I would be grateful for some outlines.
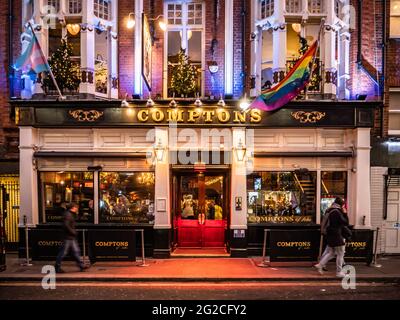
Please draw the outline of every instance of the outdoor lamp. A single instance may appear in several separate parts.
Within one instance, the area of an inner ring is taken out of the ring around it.
[[[248,102],[246,94],[245,94],[244,98],[241,100],[240,105],[239,105],[242,110],[244,111],[248,109],[250,105],[250,103]]]
[[[300,33],[302,28],[301,26],[302,25],[298,23],[294,23],[292,24],[292,28],[296,33]]]
[[[135,15],[132,11],[131,13],[129,13],[127,24],[127,28],[130,29],[134,28],[135,24],[134,14]]]
[[[154,147],[154,149],[157,161],[161,162],[162,160],[163,162],[165,148],[164,147],[162,144],[161,139],[159,139],[158,143]]]
[[[243,144],[241,139],[240,138],[238,145],[235,149],[236,154],[237,158],[238,161],[240,162],[244,161],[244,160],[246,153],[246,148]]]
[[[167,25],[165,21],[163,20],[165,19],[161,19],[159,22],[159,26],[162,31],[166,31],[167,27]]]

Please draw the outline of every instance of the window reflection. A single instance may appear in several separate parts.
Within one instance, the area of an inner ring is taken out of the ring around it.
[[[41,172],[40,177],[42,212],[42,222],[61,222],[63,218],[63,214],[67,207],[72,202],[79,204],[79,211],[75,221],[80,222],[87,222],[94,223],[94,213],[93,172]]]
[[[154,172],[131,173],[119,172],[100,172],[100,223],[154,223]]]
[[[310,172],[307,170],[300,170],[293,172],[255,172],[247,177],[247,181],[248,223],[259,223],[268,222],[277,223],[281,222],[290,223],[308,223],[315,222],[316,190],[316,172]]]
[[[347,195],[347,172],[343,171],[322,171],[321,174],[321,206],[320,210],[322,215],[325,213],[326,209],[330,207],[334,201],[336,197],[342,197],[346,203]]]

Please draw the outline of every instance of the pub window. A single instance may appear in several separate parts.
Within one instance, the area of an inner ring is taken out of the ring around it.
[[[321,171],[321,205],[320,209],[321,213],[321,216],[323,216],[325,212],[333,203],[336,197],[340,197],[347,201],[347,172],[343,171]]]
[[[94,0],[94,15],[99,18],[102,19],[107,20],[111,20],[111,0]]]
[[[154,204],[155,176],[153,172],[100,172],[100,211],[100,223],[126,223],[130,224],[147,223],[154,224]]]
[[[400,38],[400,1],[391,1],[390,4],[390,37],[393,38]]]
[[[195,88],[193,92],[189,93],[186,97],[190,97],[194,97],[197,93],[201,95],[202,89],[202,71],[204,62],[203,53],[204,19],[204,3],[200,2],[181,2],[167,3],[165,9],[168,23],[167,27],[168,29],[166,34],[167,38],[166,42],[167,48],[167,60],[168,70],[166,82],[168,97],[172,97],[175,91],[171,83],[172,76],[178,65],[178,55],[181,49],[183,49],[188,58],[190,64],[195,67],[196,72],[195,81]],[[177,92],[177,97],[185,97],[181,96]]]
[[[283,172],[255,172],[247,176],[247,196],[248,210],[247,217],[248,223],[313,223],[316,219],[316,172],[311,172],[305,169],[300,170]]]
[[[259,1],[260,7],[260,19],[265,19],[273,15],[274,9],[274,0],[261,0]]]
[[[69,14],[80,14],[82,10],[82,0],[69,0],[68,3],[68,10]]]
[[[41,215],[41,223],[62,222],[63,218],[63,214],[69,204],[73,202],[79,204],[79,211],[75,219],[78,222],[83,222],[94,223],[94,203],[93,172],[68,172],[61,171],[57,172],[40,172]]]

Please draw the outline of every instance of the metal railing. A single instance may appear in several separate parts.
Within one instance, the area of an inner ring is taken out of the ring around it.
[[[260,267],[269,267],[270,265],[270,261],[267,261],[266,258],[266,250],[267,236],[270,229],[264,229],[264,235],[263,246],[262,257],[262,261],[257,265]]]

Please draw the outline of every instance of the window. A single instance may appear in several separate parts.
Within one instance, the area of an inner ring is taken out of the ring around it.
[[[264,19],[269,17],[273,15],[274,9],[274,0],[260,0],[260,19]]]
[[[302,1],[300,0],[286,0],[286,12],[289,13],[301,13],[302,7]]]
[[[390,37],[393,38],[400,38],[400,1],[391,1],[390,6]]]
[[[389,135],[400,135],[400,93],[391,89],[389,89]]]
[[[106,20],[111,20],[111,0],[94,0],[94,14],[99,18]]]
[[[108,63],[108,33],[105,31],[99,32],[101,31],[96,31],[95,36],[95,90],[97,93],[104,94],[108,94],[108,76],[109,72]]]
[[[45,2],[45,5],[47,5],[46,11],[48,13],[58,13],[60,10],[60,0],[47,0],[47,4]]]
[[[308,0],[308,9],[311,14],[319,14],[323,13],[323,1],[321,0]]]
[[[61,222],[63,218],[63,213],[68,205],[73,202],[77,203],[79,206],[79,211],[76,218],[76,222],[85,222],[94,223],[94,203],[93,172],[61,172],[40,172],[40,186],[42,210],[41,218],[41,222]]]
[[[129,223],[133,224],[140,223],[154,223],[154,202],[155,176],[153,172],[137,172],[133,173],[123,172],[100,172],[100,217],[99,221],[102,223]]]
[[[347,172],[343,171],[322,171],[321,174],[321,216],[323,216],[326,210],[331,206],[334,201],[336,197],[340,197],[344,199],[346,203],[347,197]]]
[[[68,0],[68,12],[71,14],[80,14],[82,10],[82,0]]]
[[[255,172],[247,177],[247,196],[248,210],[247,219],[249,223],[311,223],[315,222],[316,196],[316,172],[310,172],[303,169],[292,172]]]
[[[190,65],[194,67],[196,72],[195,79],[195,89],[185,97],[194,97],[197,93],[201,95],[202,89],[202,72],[204,61],[203,54],[204,18],[204,4],[200,2],[191,2],[187,3],[179,2],[174,3],[168,3],[165,8],[168,19],[167,42],[166,40],[167,50],[167,57],[168,73],[166,81],[167,92],[166,95],[171,98],[174,95],[176,90],[172,87],[171,82],[172,76],[178,65],[178,55],[182,47],[187,56]],[[180,97],[177,92],[177,97]]]
[[[63,30],[61,25],[60,23],[56,23],[54,28],[49,28],[48,31],[48,49],[49,56],[50,58],[53,53],[55,53],[60,46],[62,37]]]

